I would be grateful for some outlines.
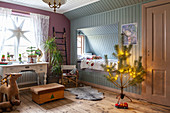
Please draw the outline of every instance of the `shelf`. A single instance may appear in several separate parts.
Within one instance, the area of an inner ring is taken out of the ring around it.
[[[67,51],[65,50],[58,50],[61,51]]]
[[[54,38],[57,39],[65,39],[63,38]]]
[[[61,56],[64,57],[68,57],[66,56]]]
[[[66,45],[64,44],[56,43],[58,44],[56,45]]]
[[[57,33],[64,34],[66,32],[54,32]]]

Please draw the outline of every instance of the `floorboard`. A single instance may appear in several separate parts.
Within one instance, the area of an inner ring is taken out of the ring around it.
[[[14,111],[10,112],[13,113],[170,113],[170,107],[163,106],[146,102],[141,100],[137,100],[133,99],[133,102],[131,102],[127,99],[124,99],[124,101],[128,102],[129,106],[129,109],[118,109],[114,107],[114,104],[117,102],[116,95],[118,95],[112,92],[97,88],[99,91],[104,93],[105,97],[103,100],[97,101],[93,101],[81,100],[75,99],[75,95],[74,95],[69,92],[65,91],[65,98],[63,99],[57,100],[40,105],[39,105],[32,101],[31,92],[28,90],[26,90],[20,91],[20,99],[22,102],[20,106],[14,108]]]

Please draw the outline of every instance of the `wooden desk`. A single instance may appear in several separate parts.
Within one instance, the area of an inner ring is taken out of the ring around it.
[[[45,73],[44,76],[44,84],[46,84],[47,80],[46,81],[47,75],[47,65],[50,63],[46,62],[39,62],[37,63],[29,63],[19,64],[17,63],[9,65],[0,65],[0,74],[3,78],[4,77],[6,73],[17,73],[22,71],[33,70],[37,73],[38,77],[38,78],[37,82],[39,86],[39,73]]]

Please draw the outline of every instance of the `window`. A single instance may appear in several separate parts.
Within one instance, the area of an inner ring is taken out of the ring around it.
[[[84,36],[83,35],[79,35],[77,38],[77,55],[83,55],[84,51]]]
[[[7,56],[7,52],[9,52],[10,55],[14,55],[14,59],[18,60],[18,55],[21,54],[22,54],[22,56],[23,60],[27,60],[26,57],[27,53],[26,51],[27,47],[31,46],[36,47],[35,37],[34,36],[33,29],[33,25],[29,16],[12,15],[8,18],[6,26],[5,31],[2,31],[0,27],[0,43],[2,47],[0,49],[1,49],[0,56],[1,54],[0,58],[3,55]],[[0,22],[2,18],[3,18],[1,14],[0,18]],[[2,26],[3,23],[2,22],[0,26]]]

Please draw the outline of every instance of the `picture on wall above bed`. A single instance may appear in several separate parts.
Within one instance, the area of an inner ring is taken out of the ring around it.
[[[137,23],[132,23],[128,24],[123,24],[122,27],[122,33],[125,33],[124,40],[124,45],[135,44],[137,44]]]

